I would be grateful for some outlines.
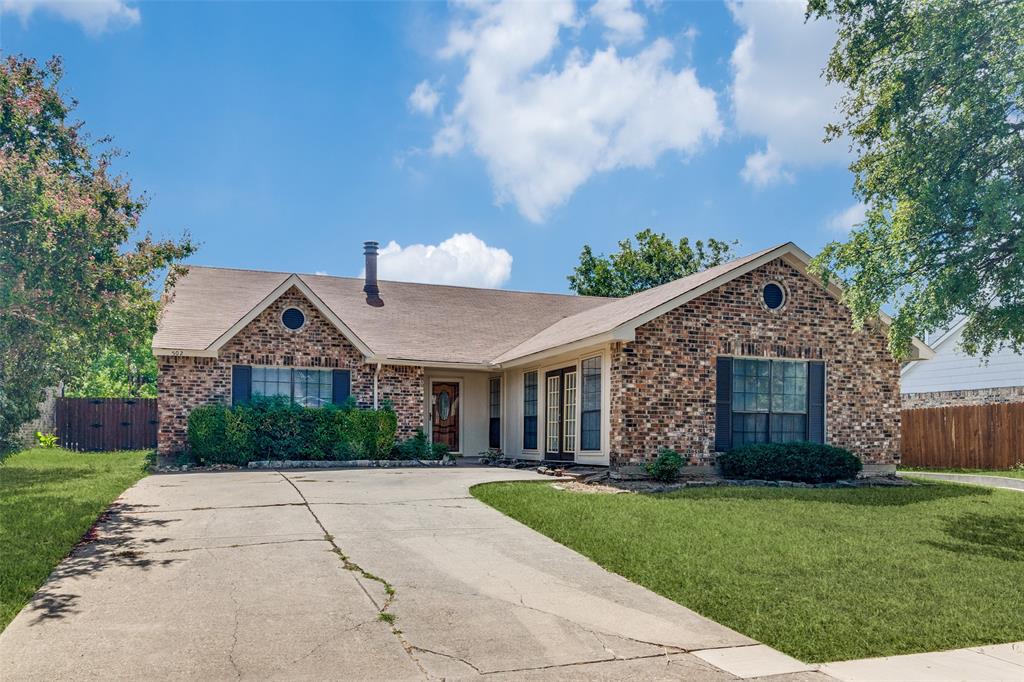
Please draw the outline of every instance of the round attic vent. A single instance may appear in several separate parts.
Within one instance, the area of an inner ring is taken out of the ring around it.
[[[292,331],[297,331],[303,327],[306,321],[304,313],[298,308],[291,307],[284,310],[281,317],[282,323],[286,328]]]
[[[772,310],[779,309],[783,304],[785,300],[785,295],[783,289],[779,284],[773,282],[766,284],[763,288],[763,300],[766,307]]]

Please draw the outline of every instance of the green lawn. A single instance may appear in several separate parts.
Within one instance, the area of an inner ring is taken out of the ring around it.
[[[1024,640],[1024,495],[1016,492],[955,484],[927,483],[911,488],[822,489],[724,488],[687,489],[665,495],[583,494],[557,490],[545,483],[484,484],[471,489],[477,498],[623,576],[719,622],[807,662],[822,662]]]
[[[122,492],[145,475],[147,451],[103,453],[77,453],[59,449],[33,449],[11,455],[0,464],[0,632],[11,621],[52,571],[91,526],[99,514]]]
[[[914,467],[900,467],[900,472],[911,473],[918,471],[923,472],[946,473],[973,474],[996,476],[1021,479],[1024,479],[1024,469],[976,469],[954,468],[936,468]]]

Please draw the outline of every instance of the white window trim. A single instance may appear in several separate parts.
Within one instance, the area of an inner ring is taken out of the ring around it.
[[[540,446],[543,441],[542,418],[541,420],[543,400],[541,380],[542,372],[537,368],[524,369],[521,373],[521,380],[519,383],[519,402],[522,413],[520,417],[521,422],[518,429],[519,435],[519,442],[517,447],[522,453],[539,454],[543,451]],[[536,439],[537,447],[531,448],[525,448],[523,444],[525,437],[525,376],[531,373],[537,373],[537,394],[536,398],[537,410],[537,437]]]
[[[605,357],[604,351],[597,353],[593,353],[580,357],[578,361],[578,379],[580,396],[578,402],[578,434],[577,441],[578,445],[577,454],[587,456],[604,454],[606,450],[606,441],[609,436],[605,428],[605,416],[607,404],[607,398],[605,394],[607,368],[608,362]],[[582,449],[583,378],[583,362],[595,358],[600,359],[600,375],[599,392],[600,398],[599,411],[600,447],[596,449]]]
[[[506,382],[503,374],[496,374],[487,377],[487,407],[488,449],[492,449],[490,445],[490,416],[491,382],[497,380],[499,383],[499,390],[498,394],[499,404],[499,420],[498,449],[505,453],[503,446],[504,442],[506,417],[505,416],[505,386]]]

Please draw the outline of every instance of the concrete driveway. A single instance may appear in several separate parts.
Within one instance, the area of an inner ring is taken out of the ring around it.
[[[100,525],[95,538],[64,562],[0,637],[0,666],[4,679],[418,679],[644,679],[733,680],[738,678],[703,659],[713,660],[745,677],[793,671],[755,642],[605,570],[581,556],[472,499],[468,486],[487,481],[542,478],[533,473],[479,468],[441,470],[402,469],[205,473],[150,476],[126,492]],[[827,679],[819,673],[797,672],[784,679]],[[394,615],[393,626],[380,617],[381,610]],[[698,557],[680,557],[681,570]],[[762,661],[743,669],[745,659]]]

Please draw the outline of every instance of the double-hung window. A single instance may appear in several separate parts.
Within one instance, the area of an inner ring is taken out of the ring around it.
[[[501,379],[497,377],[489,379],[489,448],[496,449],[501,447]]]
[[[581,449],[585,451],[595,451],[601,449],[601,357],[594,357],[583,360],[581,364],[582,376],[581,417]]]
[[[330,403],[341,404],[348,398],[350,391],[350,370],[327,370],[302,368],[235,365],[232,369],[232,404],[248,402],[253,396],[282,397],[298,405],[306,407],[321,407]]]
[[[815,361],[754,359],[718,357],[716,415],[716,450],[721,451],[749,443],[786,442],[810,440],[824,442],[824,363]]]
[[[538,380],[538,375],[536,371],[524,373],[523,412],[523,450],[537,450],[537,440]]]
[[[733,361],[732,393],[732,441],[734,446],[750,443],[779,442],[806,440],[807,410],[807,366],[805,362],[743,359],[737,359]]]

